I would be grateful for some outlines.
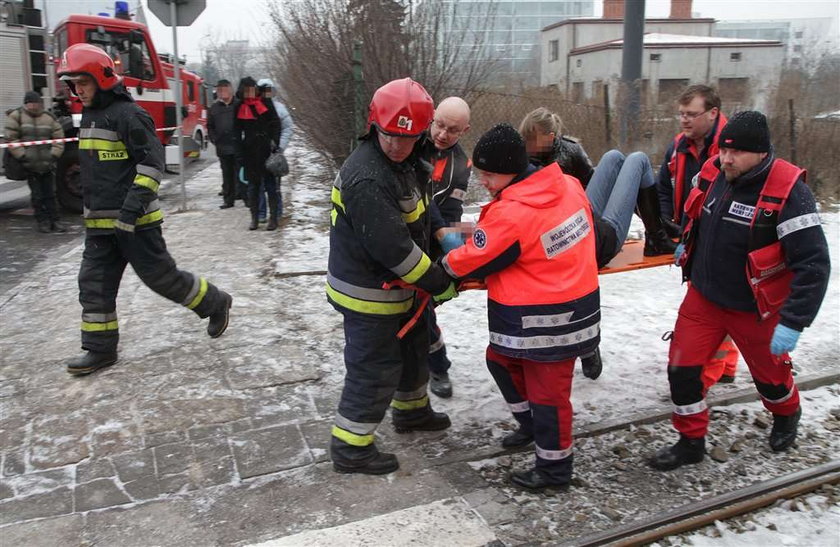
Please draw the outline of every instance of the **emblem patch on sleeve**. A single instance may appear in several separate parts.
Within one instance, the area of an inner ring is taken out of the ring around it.
[[[584,209],[580,209],[558,226],[542,234],[540,238],[547,258],[551,259],[560,254],[570,249],[585,238],[591,231],[591,226],[587,217]]]
[[[481,229],[477,229],[473,235],[473,242],[477,248],[482,249],[486,246],[487,242],[487,237],[485,232]]]

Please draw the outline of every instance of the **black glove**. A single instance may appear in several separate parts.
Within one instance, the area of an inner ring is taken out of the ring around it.
[[[133,234],[135,230],[135,227],[139,214],[122,209],[120,212],[119,217],[115,224],[115,229],[124,232]]]
[[[682,236],[680,224],[675,223],[669,218],[662,216],[662,220],[663,226],[669,238],[677,238]]]

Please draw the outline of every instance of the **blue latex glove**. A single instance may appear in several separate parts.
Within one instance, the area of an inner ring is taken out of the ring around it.
[[[796,345],[801,332],[794,330],[779,323],[775,328],[771,342],[770,348],[773,355],[779,356],[793,351]]]
[[[240,167],[239,174],[239,181],[245,184],[248,184],[248,180],[245,178],[245,174],[244,167]]]
[[[445,254],[465,244],[459,234],[455,232],[447,232],[441,239],[439,242]]]
[[[674,255],[674,265],[680,266],[682,261],[684,260],[684,256],[686,252],[684,243],[679,243],[675,250]]]

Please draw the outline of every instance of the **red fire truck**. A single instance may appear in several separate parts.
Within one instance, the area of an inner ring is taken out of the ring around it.
[[[137,103],[148,111],[154,120],[160,140],[166,147],[166,164],[179,164],[177,140],[180,133],[184,136],[185,157],[196,158],[207,145],[207,89],[201,77],[181,67],[182,131],[176,131],[176,102],[173,58],[157,53],[146,26],[134,21],[117,18],[83,15],[71,15],[56,26],[53,39],[53,58],[57,62],[66,48],[77,43],[90,43],[100,47],[112,56],[125,85]],[[79,183],[76,146],[68,146],[59,166],[57,185],[59,200],[67,208],[81,211],[81,189]],[[81,104],[74,100],[71,106],[77,128],[81,115]],[[64,84],[56,81],[56,91],[61,93]]]

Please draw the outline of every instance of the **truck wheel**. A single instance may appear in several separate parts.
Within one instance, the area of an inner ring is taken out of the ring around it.
[[[83,203],[78,153],[78,149],[71,149],[66,151],[59,160],[56,175],[56,183],[58,200],[62,207],[69,212],[76,213],[82,213],[83,209]]]

